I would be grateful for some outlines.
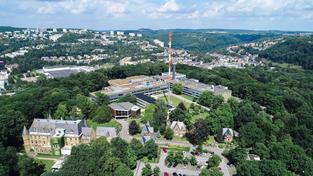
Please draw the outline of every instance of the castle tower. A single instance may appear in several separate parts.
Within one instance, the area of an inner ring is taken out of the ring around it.
[[[26,152],[27,153],[31,151],[30,137],[29,132],[25,126],[24,125],[22,137],[23,138],[24,148]]]

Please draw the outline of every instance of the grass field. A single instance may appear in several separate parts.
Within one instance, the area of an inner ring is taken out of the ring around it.
[[[117,128],[118,132],[119,131],[122,129],[122,125],[119,123],[114,119],[113,118],[110,122],[104,123],[98,123],[93,121],[89,119],[87,121],[87,125],[95,130],[98,126],[101,127],[113,127]]]
[[[43,164],[45,167],[45,172],[49,172],[51,169],[54,163],[55,162],[51,160],[37,159],[35,157],[35,161],[40,164]]]
[[[176,97],[172,96],[166,95],[168,102],[169,100],[171,104],[175,107],[177,107],[179,103],[183,102],[186,107],[189,108],[191,104],[188,102],[186,102]],[[158,99],[160,99],[166,102],[166,100],[165,96],[163,96]]]
[[[195,100],[194,99],[194,98],[188,95],[182,94],[183,95],[179,95],[191,101]]]
[[[192,115],[191,121],[194,122],[199,119],[204,119],[210,114],[208,112],[204,112],[197,115],[193,116]]]

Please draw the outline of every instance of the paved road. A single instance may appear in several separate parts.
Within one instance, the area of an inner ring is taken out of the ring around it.
[[[122,128],[120,132],[119,133],[119,137],[120,137],[128,142],[130,142],[132,138],[132,136],[128,134],[129,125],[129,121],[126,119],[119,119],[116,121],[122,125]]]
[[[208,150],[209,151],[214,152],[214,154],[218,155],[222,160],[219,166],[221,168],[221,172],[222,170],[224,176],[231,176],[228,165],[227,166],[228,160],[222,155],[223,151],[224,150],[217,147],[213,147],[203,146],[203,148]],[[176,145],[180,146],[193,147],[189,142],[180,141],[176,141],[160,140],[156,140],[156,143],[160,145]]]

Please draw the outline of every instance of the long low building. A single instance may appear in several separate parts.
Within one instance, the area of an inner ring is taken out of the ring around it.
[[[168,85],[164,80],[153,77],[141,75],[137,76],[128,77],[124,79],[119,79],[109,80],[108,82],[110,86],[106,87],[102,90],[99,92],[109,96],[111,100],[115,100],[126,94],[130,93],[135,95],[138,94],[142,94],[142,93],[147,95],[153,94],[158,92],[167,91],[168,89]],[[90,95],[95,96],[95,92]]]
[[[208,91],[212,92],[215,96],[219,95],[225,98],[225,100],[229,99],[232,95],[232,91],[227,87],[220,85],[210,85],[202,83],[195,79],[189,79],[183,74],[176,73],[169,76],[166,72],[161,75],[153,76],[143,76],[143,75],[128,77],[124,79],[115,79],[108,82],[110,86],[106,87],[102,90],[100,92],[105,94],[109,96],[112,101],[117,99],[126,94],[130,93],[135,95],[139,95],[137,97],[138,100],[143,95],[148,95],[165,92],[172,88],[173,84],[178,83],[183,86],[183,94],[198,98],[203,91]],[[95,96],[95,92],[90,95]]]
[[[109,141],[112,138],[117,137],[117,131],[115,128],[107,127],[99,127],[95,130],[89,127],[81,120],[75,120],[77,121],[69,120],[40,119],[34,119],[32,125],[28,130],[25,126],[22,134],[24,145],[25,151],[28,153],[32,153],[39,154],[37,153],[56,155],[70,155],[72,147],[81,144],[88,144],[94,139],[102,136],[108,138]]]
[[[94,71],[94,69],[93,67],[83,66],[52,66],[50,67],[43,67],[42,71],[45,76],[50,79],[59,78],[69,77],[69,76],[80,73],[81,72],[89,72]]]

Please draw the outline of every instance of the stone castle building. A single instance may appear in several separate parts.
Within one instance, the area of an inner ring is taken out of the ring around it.
[[[100,137],[107,137],[109,141],[112,138],[117,137],[117,132],[115,128],[111,127],[98,127],[94,130],[86,125],[85,121],[79,120],[74,121],[72,120],[65,120],[43,119],[34,119],[32,125],[28,130],[25,126],[22,134],[24,145],[25,151],[28,153],[42,154],[63,155],[69,155],[72,147],[81,144],[87,144],[91,142],[91,140]]]

